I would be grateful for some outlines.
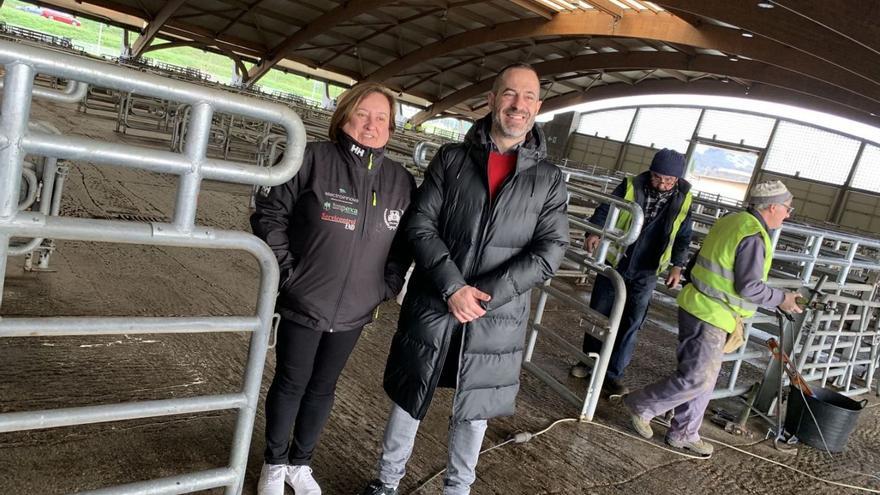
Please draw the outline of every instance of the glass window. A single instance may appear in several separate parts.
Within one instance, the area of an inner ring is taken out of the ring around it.
[[[763,169],[768,171],[840,185],[845,183],[860,145],[859,141],[834,133],[815,128],[788,122],[780,122],[773,141],[770,146]]]
[[[742,144],[761,148],[766,147],[775,119],[736,112],[713,110],[706,110],[700,125],[698,136],[725,142]]]
[[[631,142],[635,144],[657,148],[668,148],[685,153],[702,110],[693,108],[677,108],[673,107],[651,108],[642,108],[637,116]]]
[[[635,109],[620,109],[616,110],[601,111],[582,114],[576,133],[621,141],[625,140],[635,113]]]

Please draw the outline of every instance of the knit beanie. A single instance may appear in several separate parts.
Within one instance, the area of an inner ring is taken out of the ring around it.
[[[771,180],[756,184],[751,188],[749,196],[749,204],[753,205],[772,204],[781,204],[788,200],[793,198],[793,196],[782,182],[778,180]]]
[[[658,174],[680,178],[685,174],[685,156],[673,150],[664,148],[657,152],[653,158],[649,170]]]

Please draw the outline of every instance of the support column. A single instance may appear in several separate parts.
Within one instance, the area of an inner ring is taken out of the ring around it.
[[[852,183],[856,169],[866,147],[866,142],[862,141],[860,146],[856,154],[845,183],[838,192],[838,193],[826,219],[826,220],[835,224],[839,224],[845,209],[845,206],[852,188]]]
[[[636,108],[624,142],[620,149],[620,152],[614,167],[614,171],[619,171],[621,170],[625,155],[629,145],[629,143],[632,138],[635,126],[641,109],[640,108]]]
[[[21,143],[27,133],[27,127],[31,105],[31,95],[33,87],[34,71],[31,66],[19,63],[6,65],[2,103],[0,110],[0,222],[11,221],[18,212],[19,192],[24,158],[26,154]],[[0,234],[0,304],[2,304],[2,297],[5,278],[10,236],[6,234]]]
[[[198,195],[201,179],[201,164],[206,158],[209,135],[212,122],[213,109],[208,103],[197,103],[192,108],[186,142],[184,146],[184,154],[191,163],[193,167],[191,171],[181,177],[181,181],[178,188],[173,219],[173,223],[180,231],[191,231],[194,226],[197,208]]]

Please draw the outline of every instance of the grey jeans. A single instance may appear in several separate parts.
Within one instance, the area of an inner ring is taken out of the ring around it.
[[[448,451],[447,468],[444,480],[443,495],[466,495],[470,493],[470,486],[475,480],[475,470],[487,426],[487,420],[479,420],[455,422],[450,418],[448,437]],[[384,485],[396,488],[404,475],[406,464],[410,457],[420,423],[397,405],[393,403],[383,439],[383,449],[378,468],[378,478]]]
[[[671,409],[674,410],[674,417],[667,434],[669,438],[680,441],[694,442],[700,439],[699,432],[705,410],[713,392],[722,363],[723,349],[728,333],[694,316],[679,308],[679,342],[677,350],[678,367],[673,375],[628,395],[624,400],[628,408],[643,419],[649,421]]]

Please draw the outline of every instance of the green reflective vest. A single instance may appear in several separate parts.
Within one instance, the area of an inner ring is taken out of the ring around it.
[[[688,191],[673,222],[672,228],[659,261],[658,270],[658,275],[666,270],[670,263],[674,241],[682,223],[688,214],[692,201],[692,194]],[[616,268],[620,260],[625,249],[621,249],[618,245],[612,243],[608,249],[606,260],[609,265]],[[616,228],[622,231],[626,231],[629,227],[632,221],[632,215],[626,210],[620,210],[616,225]],[[633,202],[635,201],[635,190],[632,177],[625,178],[626,187],[625,194],[623,199]]]
[[[772,261],[772,249],[770,237],[759,220],[747,211],[725,216],[715,222],[705,239],[695,261],[691,274],[691,283],[685,286],[677,297],[677,301],[680,307],[692,315],[714,326],[732,333],[736,326],[736,315],[745,319],[753,315],[757,309],[756,305],[741,298],[734,288],[734,266],[737,247],[744,238],[760,233],[764,241],[765,253],[762,280],[766,282]]]

